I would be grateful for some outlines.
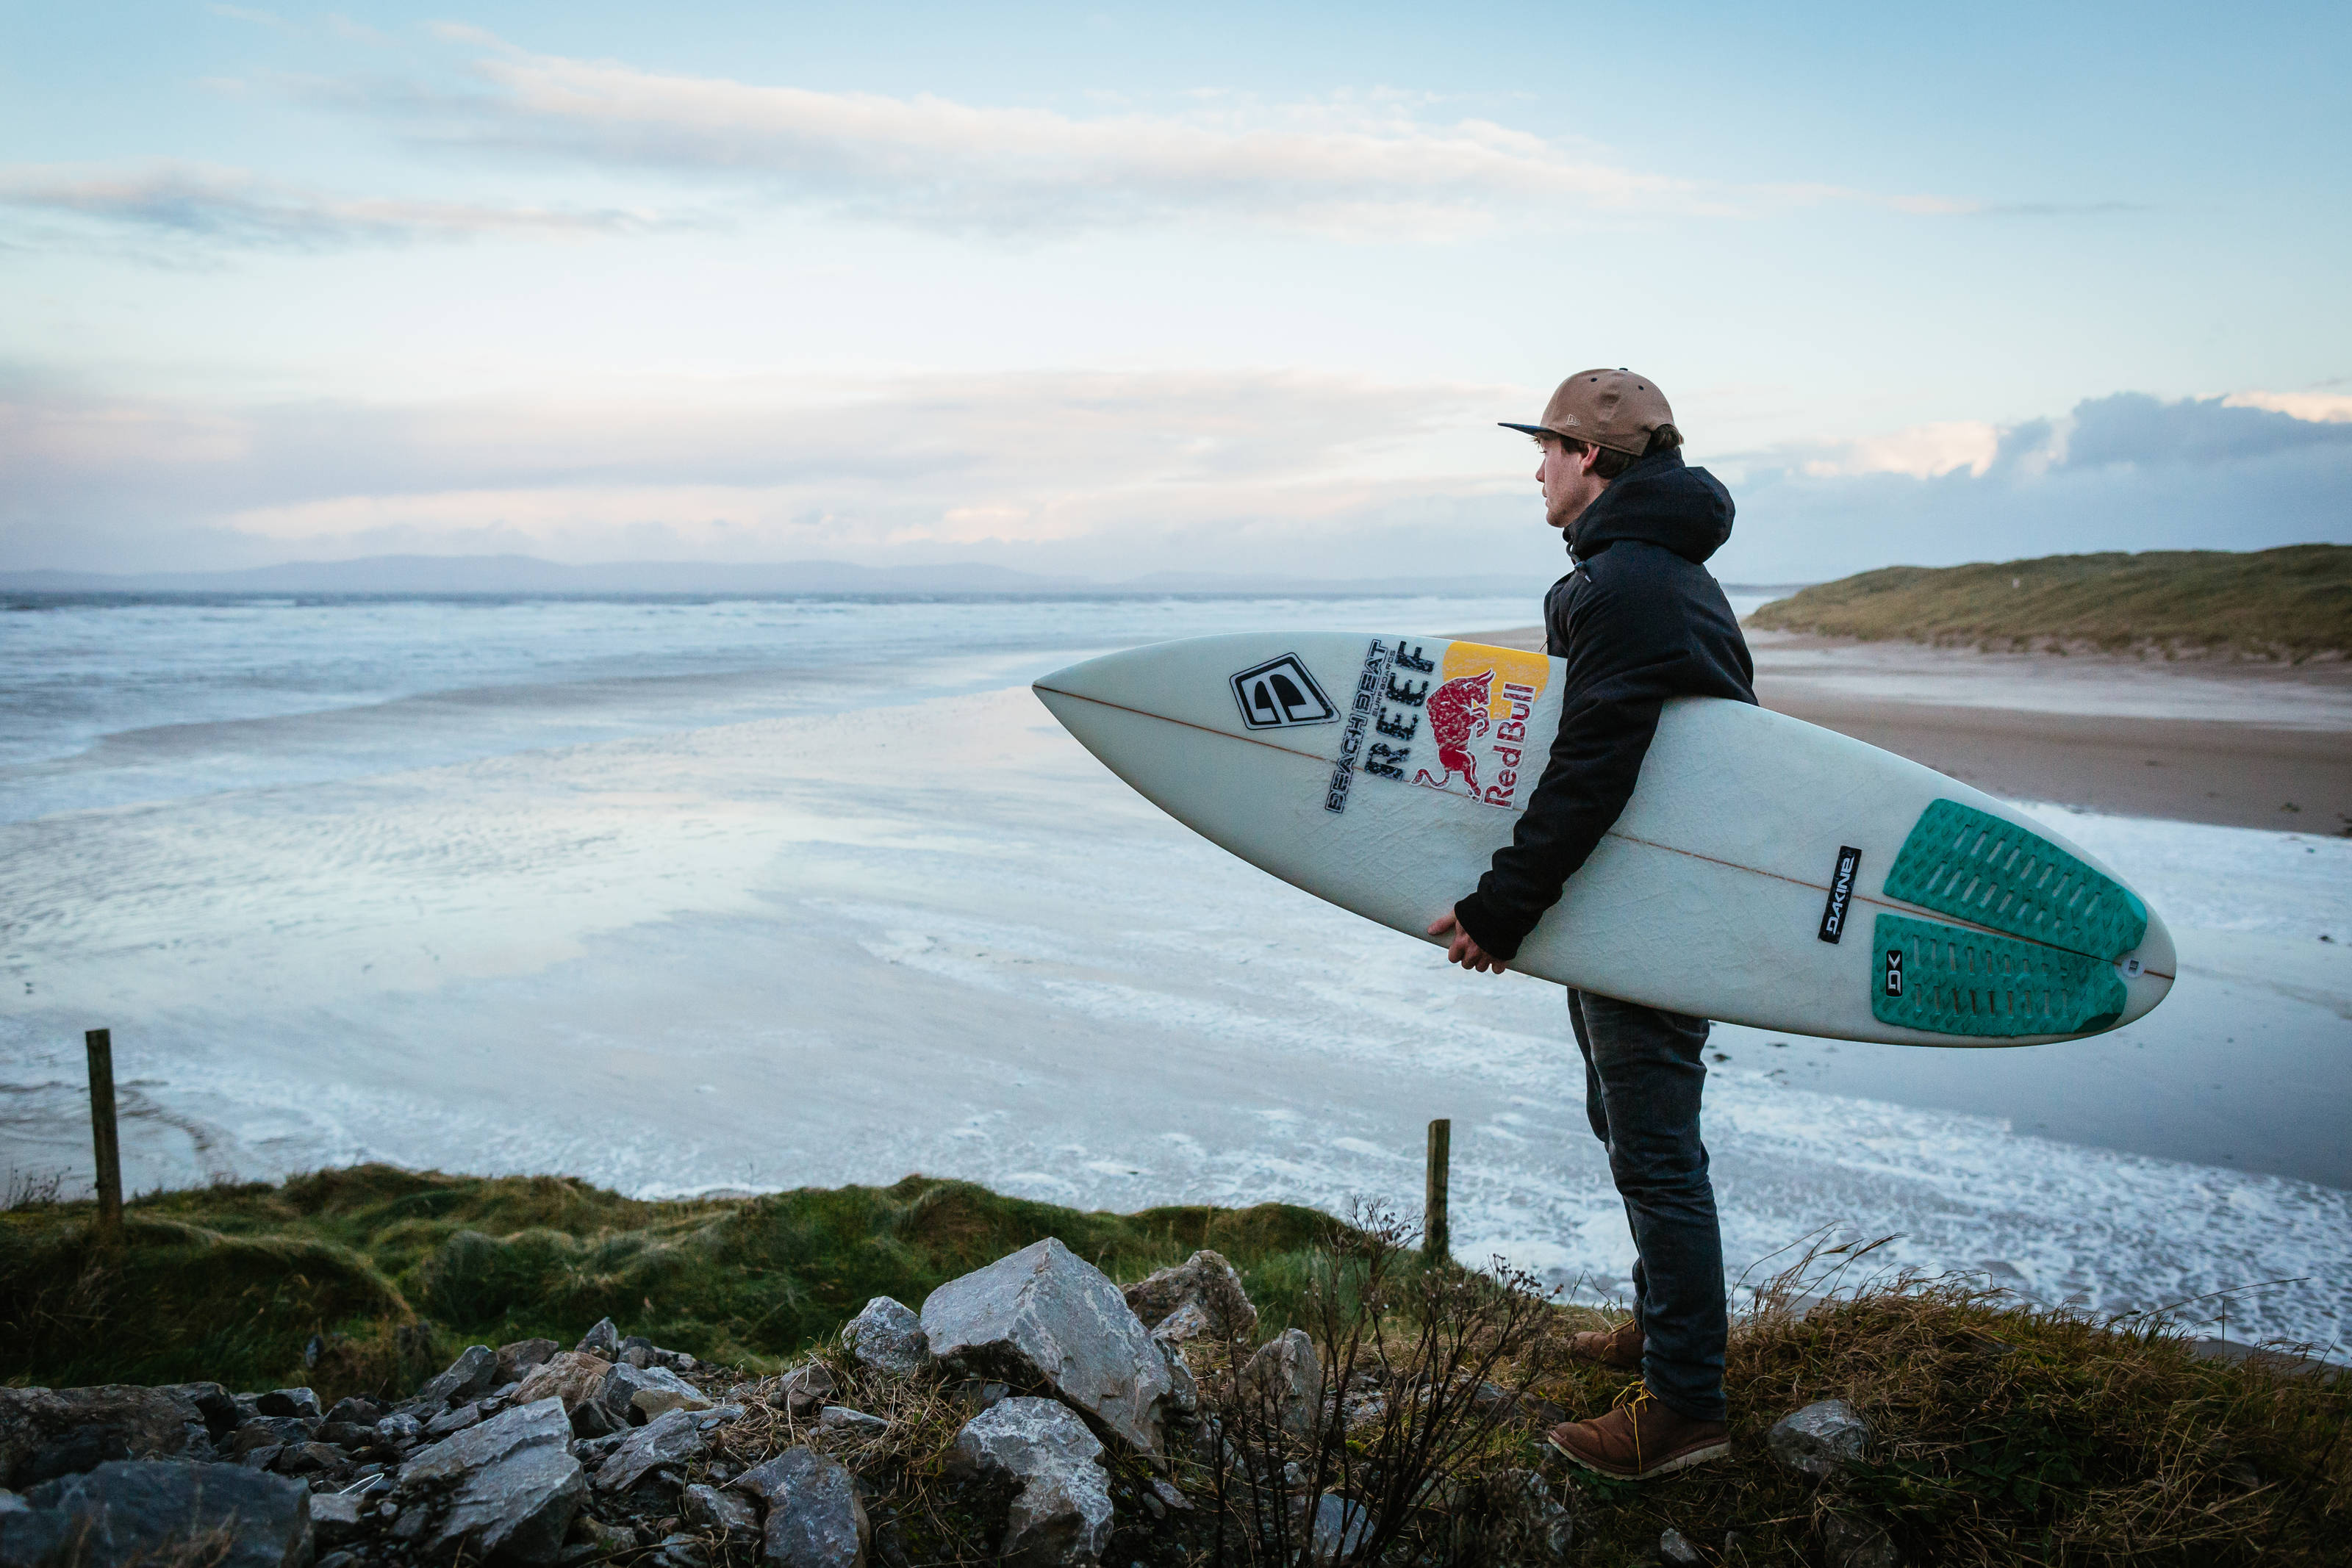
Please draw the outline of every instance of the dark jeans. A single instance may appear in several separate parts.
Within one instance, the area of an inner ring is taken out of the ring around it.
[[[1587,1070],[1588,1116],[1608,1152],[1613,1179],[1625,1207],[1638,1256],[1633,1273],[1636,1316],[1644,1335],[1643,1379],[1653,1396],[1689,1419],[1721,1421],[1727,1413],[1722,1384],[1727,1323],[1720,1234],[1699,1123],[1708,1021],[1571,989],[1568,994],[1571,1022]]]

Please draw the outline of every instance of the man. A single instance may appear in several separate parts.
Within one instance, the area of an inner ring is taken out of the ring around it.
[[[1685,466],[1669,404],[1650,381],[1623,371],[1589,370],[1562,382],[1536,425],[1507,424],[1537,439],[1547,524],[1563,530],[1573,568],[1546,596],[1547,652],[1566,661],[1559,732],[1510,846],[1497,852],[1476,890],[1429,926],[1465,968],[1500,972],[1619,815],[1633,791],[1666,698],[1692,695],[1754,702],[1751,659],[1727,601],[1703,564],[1728,538],[1735,508],[1726,488],[1704,469]],[[1549,1440],[1573,1460],[1602,1474],[1636,1480],[1717,1458],[1728,1451],[1722,1379],[1727,1319],[1720,1238],[1699,1123],[1707,1021],[1570,989],[1570,1019],[1586,1069],[1588,1119],[1607,1152],[1635,1241],[1634,1317],[1617,1333],[1576,1335],[1576,1354],[1643,1375],[1638,1392],[1597,1419],[1555,1426]]]

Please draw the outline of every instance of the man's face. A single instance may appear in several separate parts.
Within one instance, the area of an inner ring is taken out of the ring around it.
[[[1559,438],[1548,436],[1539,438],[1542,457],[1536,474],[1541,486],[1547,525],[1566,531],[1606,487],[1608,481],[1592,473],[1600,450],[1590,446],[1571,453]]]

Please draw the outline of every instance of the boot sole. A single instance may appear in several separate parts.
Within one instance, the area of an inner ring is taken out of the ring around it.
[[[1612,1479],[1639,1482],[1667,1474],[1729,1455],[1731,1446],[1727,1438],[1718,1442],[1701,1446],[1667,1458],[1640,1471],[1621,1471],[1596,1463],[1547,1437],[1546,1446],[1578,1466]]]

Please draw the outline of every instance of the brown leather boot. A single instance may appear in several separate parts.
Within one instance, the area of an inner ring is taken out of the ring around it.
[[[1571,1336],[1568,1349],[1572,1358],[1595,1363],[1616,1370],[1640,1370],[1645,1337],[1636,1319],[1629,1319],[1613,1330],[1580,1332]]]
[[[1620,1479],[1643,1480],[1719,1458],[1729,1452],[1727,1428],[1723,1423],[1695,1421],[1682,1416],[1654,1399],[1644,1386],[1636,1385],[1607,1414],[1594,1420],[1557,1425],[1546,1436],[1549,1444],[1570,1460],[1596,1472]]]

